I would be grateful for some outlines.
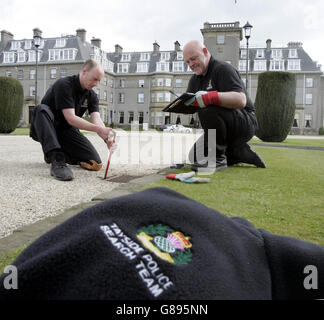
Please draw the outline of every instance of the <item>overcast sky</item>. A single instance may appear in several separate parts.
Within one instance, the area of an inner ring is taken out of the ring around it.
[[[32,38],[32,29],[36,27],[41,28],[44,37],[56,37],[62,34],[75,34],[76,29],[83,28],[87,30],[87,42],[93,37],[102,39],[102,49],[109,52],[114,50],[114,45],[118,43],[123,47],[124,51],[151,51],[153,42],[158,41],[161,50],[170,50],[174,48],[174,43],[177,39],[182,47],[187,41],[194,39],[203,40],[200,30],[205,22],[215,23],[239,21],[242,27],[248,20],[253,26],[250,44],[256,46],[265,46],[266,39],[271,39],[274,46],[286,46],[289,41],[299,41],[303,43],[303,47],[313,60],[317,61],[323,65],[322,70],[324,70],[324,0],[236,0],[212,0],[97,0],[92,2],[83,0],[27,0],[1,0],[0,13],[0,29],[10,31],[16,39]],[[244,39],[240,44],[246,44]]]

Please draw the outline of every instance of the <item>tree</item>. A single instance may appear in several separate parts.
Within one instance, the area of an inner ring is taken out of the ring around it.
[[[259,124],[259,128],[256,132],[256,136],[262,140],[268,142],[281,142],[285,140],[292,127],[296,108],[295,102],[296,88],[296,81],[295,74],[287,72],[273,71],[260,73],[258,80],[258,85],[255,103],[256,115]]]
[[[23,88],[20,82],[14,78],[8,77],[0,77],[0,133],[9,133],[14,131],[18,124],[22,113],[24,95],[23,92]]]

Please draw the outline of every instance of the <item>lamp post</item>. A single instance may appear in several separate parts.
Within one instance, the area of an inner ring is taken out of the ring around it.
[[[35,28],[34,30],[33,28],[33,44],[36,50],[36,63],[35,80],[35,108],[37,105],[37,88],[38,70],[38,49],[41,43],[41,32],[39,29]]]
[[[250,22],[248,22],[243,26],[244,32],[244,33],[246,40],[247,44],[245,45],[247,46],[246,53],[246,89],[248,92],[248,72],[249,54],[249,44],[248,42],[251,35],[251,30],[253,26],[248,23]]]

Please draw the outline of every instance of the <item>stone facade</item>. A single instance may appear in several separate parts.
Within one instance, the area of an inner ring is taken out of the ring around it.
[[[173,50],[162,51],[157,42],[153,43],[152,51],[134,52],[124,52],[122,47],[116,43],[114,52],[107,52],[101,49],[101,39],[93,38],[89,43],[86,39],[86,29],[77,29],[75,35],[64,35],[54,38],[42,38],[42,43],[38,49],[37,66],[37,101],[39,102],[47,90],[58,78],[79,73],[85,60],[92,58],[100,62],[104,67],[105,75],[100,84],[96,89],[100,103],[100,113],[105,122],[121,127],[129,127],[133,122],[141,124],[146,123],[151,127],[157,127],[166,123],[181,123],[185,125],[194,125],[198,122],[197,115],[182,115],[163,113],[162,109],[179,94],[185,92],[192,73],[184,61],[180,44],[176,40]],[[294,72],[297,79],[296,102],[296,114],[292,132],[301,134],[316,133],[323,124],[323,100],[324,78],[319,66],[307,55],[300,42],[291,42],[285,47],[272,47],[269,38],[263,48],[249,48],[248,70],[248,90],[253,100],[255,99],[259,74],[264,71],[275,70]],[[1,34],[0,51],[0,76],[11,76],[20,80],[23,86],[25,98],[21,123],[27,125],[30,121],[30,113],[35,104],[36,51],[31,39],[16,40],[10,32],[3,30]],[[246,75],[246,50],[239,22],[227,23],[206,23],[201,30],[204,43],[216,59],[227,61],[237,68],[245,81]]]

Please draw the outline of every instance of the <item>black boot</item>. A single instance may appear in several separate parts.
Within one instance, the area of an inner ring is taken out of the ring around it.
[[[44,161],[48,164],[52,163],[51,162],[51,157],[45,154],[44,155]]]
[[[239,147],[239,148],[233,150],[233,157],[231,157],[231,165],[238,163],[245,163],[254,165],[261,168],[266,168],[266,165],[262,158],[255,152],[253,151],[247,143],[243,144],[245,145]]]
[[[218,171],[225,170],[227,167],[227,160],[225,152],[226,152],[226,145],[221,145],[216,143],[211,146],[208,146],[208,141],[204,140],[204,144],[202,144],[202,138],[201,140],[197,142],[194,146],[194,162],[191,167],[191,170],[202,173],[208,173],[212,174],[213,172]],[[200,153],[202,153],[202,147],[203,149],[204,158],[199,160],[196,151],[197,147],[200,148]],[[216,159],[214,158],[216,153]],[[204,139],[206,136],[204,134]]]
[[[218,155],[216,159],[216,164],[215,161],[207,161],[203,163],[202,164],[197,162],[193,164],[192,163],[191,170],[193,171],[203,173],[209,173],[211,174],[216,171],[221,171],[227,169],[227,160],[225,154],[221,155]]]
[[[61,151],[52,151],[49,156],[50,156],[51,162],[51,168],[50,172],[53,177],[58,180],[63,181],[69,181],[73,179],[74,178],[73,173],[70,168],[69,168],[65,162],[65,157],[63,152]]]

